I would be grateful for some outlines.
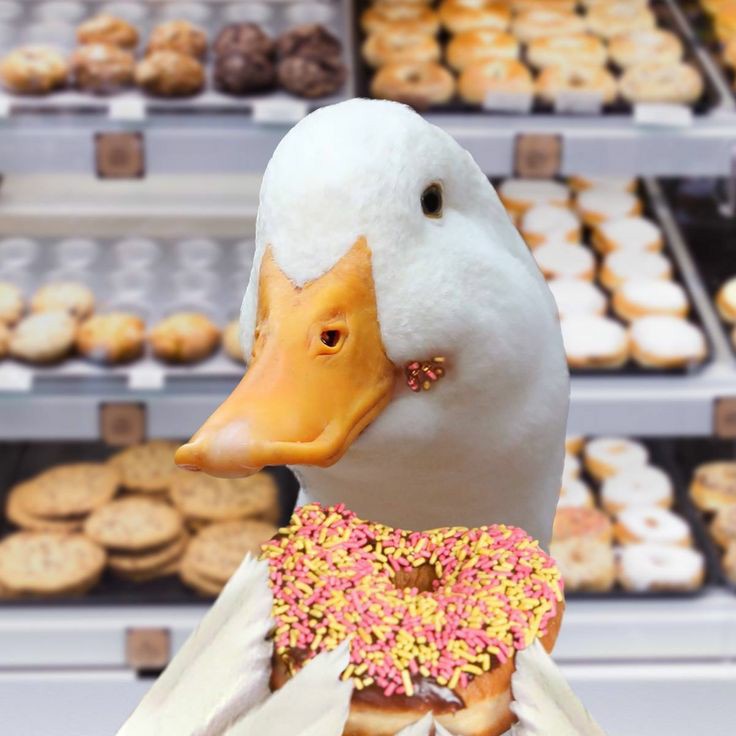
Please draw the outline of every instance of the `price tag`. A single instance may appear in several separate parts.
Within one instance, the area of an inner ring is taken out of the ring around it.
[[[529,93],[502,91],[489,91],[484,98],[483,109],[494,112],[503,112],[524,114],[528,114],[532,108],[533,100],[533,93]]]
[[[146,422],[145,405],[141,403],[101,403],[99,420],[100,436],[104,442],[111,446],[121,447],[139,443],[145,438]]]
[[[716,399],[714,410],[714,430],[716,435],[721,438],[728,439],[736,439],[736,396],[734,397],[725,397]]]
[[[253,121],[265,124],[287,124],[291,125],[298,122],[308,114],[308,107],[306,102],[298,100],[286,99],[266,99],[253,101]]]
[[[146,107],[144,99],[140,97],[131,97],[112,98],[109,102],[108,112],[110,119],[128,121],[141,121],[146,119]]]
[[[11,102],[10,98],[6,95],[0,94],[0,118],[7,118],[10,116],[11,108]]]
[[[164,388],[165,384],[165,374],[164,370],[156,366],[143,366],[139,367],[131,368],[128,374],[128,388],[131,390],[160,390]]]
[[[603,104],[603,98],[602,93],[588,90],[567,90],[559,93],[555,99],[555,112],[563,114],[590,115],[595,115],[600,114]]]
[[[638,125],[656,127],[673,127],[678,128],[691,126],[693,122],[693,114],[691,109],[683,105],[673,104],[637,103],[634,108],[634,120]]]
[[[163,669],[169,663],[171,655],[171,636],[168,629],[158,628],[137,628],[126,630],[125,654],[127,665],[136,670],[156,670]]]
[[[143,177],[145,173],[144,139],[141,132],[117,132],[113,133],[95,133],[95,154],[97,177],[102,178],[129,179]]]
[[[562,136],[554,134],[520,134],[516,136],[514,165],[517,176],[525,178],[551,178],[557,175],[561,169],[562,149]]]
[[[11,392],[30,392],[33,384],[33,373],[28,367],[9,364],[0,366],[0,391]]]

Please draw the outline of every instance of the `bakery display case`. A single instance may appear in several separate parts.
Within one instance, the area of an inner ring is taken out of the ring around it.
[[[736,525],[731,503],[696,490],[702,473],[733,495],[736,427],[736,133],[731,16],[723,4],[656,0],[634,3],[646,33],[663,32],[656,49],[695,74],[697,93],[633,98],[624,86],[626,45],[611,49],[614,34],[602,27],[573,48],[600,58],[593,76],[557,79],[553,98],[543,52],[562,54],[560,42],[539,43],[521,2],[495,3],[478,28],[459,0],[427,4],[399,19],[363,0],[0,0],[0,484],[2,540],[17,538],[16,557],[32,560],[47,529],[91,539],[63,552],[57,580],[42,584],[0,575],[0,708],[9,732],[37,736],[113,733],[196,625],[256,529],[287,521],[299,484],[285,468],[268,469],[269,503],[248,505],[231,485],[147,485],[162,463],[144,464],[143,484],[99,480],[123,453],[158,444],[167,448],[191,435],[237,383],[244,370],[235,324],[253,260],[259,183],[266,163],[287,130],[314,109],[351,97],[377,95],[404,99],[466,147],[496,187],[551,285],[561,315],[572,376],[567,464],[554,547],[569,580],[565,623],[555,655],[576,692],[612,736],[690,732],[692,696],[698,697],[702,728],[725,734],[735,718],[723,706],[736,692]],[[646,453],[639,474],[617,488],[595,464],[595,438],[618,438]],[[132,519],[159,519],[166,533],[122,540],[104,536],[105,514]],[[393,67],[387,87],[376,82],[387,66],[419,62],[423,73],[405,83],[444,82],[436,100],[392,86],[407,69]],[[391,23],[411,23],[426,23],[406,59],[389,59]],[[664,559],[631,557],[629,542],[654,526],[671,546]],[[651,505],[621,515],[615,499],[635,488],[654,495]],[[571,1],[561,12],[577,36],[589,19],[588,3]],[[593,78],[617,84],[615,97],[606,100]],[[480,92],[461,75],[479,63]],[[489,83],[513,74],[522,80],[517,88]],[[614,256],[636,242],[636,256]],[[100,13],[114,16],[116,23],[94,21]],[[27,46],[46,48],[39,61]]]

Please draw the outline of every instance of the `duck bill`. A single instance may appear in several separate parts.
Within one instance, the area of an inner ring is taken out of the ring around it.
[[[259,277],[259,297],[253,352],[249,368],[239,385],[190,440],[177,451],[175,460],[180,467],[226,477],[247,476],[268,465],[332,465],[344,454],[358,435],[377,417],[390,401],[398,373],[384,351],[377,315],[370,250],[362,237],[329,272],[301,287],[295,286],[278,267],[269,248],[264,254]]]

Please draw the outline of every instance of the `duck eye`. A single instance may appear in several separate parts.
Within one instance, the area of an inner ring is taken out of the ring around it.
[[[439,218],[442,214],[443,199],[441,186],[437,183],[433,183],[424,190],[421,196],[421,202],[423,213],[429,217]]]
[[[335,347],[338,343],[340,339],[340,330],[326,330],[321,333],[320,339],[322,343],[326,346],[331,348]]]

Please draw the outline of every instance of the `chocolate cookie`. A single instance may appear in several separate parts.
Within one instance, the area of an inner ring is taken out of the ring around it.
[[[273,56],[275,49],[275,44],[269,35],[265,33],[258,24],[249,22],[229,24],[222,29],[216,38],[212,47],[215,54],[219,56],[235,52],[246,54],[259,54],[269,57]]]
[[[276,79],[276,70],[274,64],[269,57],[262,53],[232,51],[217,57],[214,69],[214,77],[217,88],[226,93],[237,95],[243,95],[268,89],[274,86]]]
[[[321,59],[315,59],[298,56],[291,56],[279,62],[277,70],[279,83],[287,90],[296,95],[308,98],[318,98],[336,92],[344,83],[346,76],[346,69],[339,57],[329,57]]]
[[[332,34],[323,26],[319,24],[306,24],[295,27],[281,35],[277,42],[277,54],[280,59],[296,56],[309,59],[318,60],[329,58],[339,58],[342,52],[342,45],[339,39]]]
[[[121,48],[108,44],[94,43],[82,46],[76,49],[70,60],[75,86],[79,89],[97,94],[110,94],[131,85],[134,79],[135,59],[131,53]]]

